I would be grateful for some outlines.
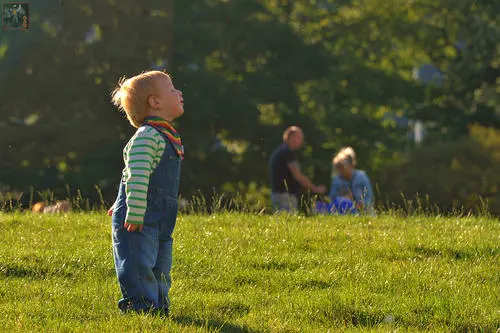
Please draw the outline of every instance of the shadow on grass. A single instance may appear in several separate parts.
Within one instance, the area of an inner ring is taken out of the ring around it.
[[[65,278],[69,278],[73,276],[72,273],[62,270],[55,270],[49,269],[42,267],[33,267],[21,266],[13,264],[4,264],[0,263],[0,277],[30,278],[35,279],[44,279],[51,276],[57,276]]]
[[[409,320],[404,316],[394,316],[390,314],[375,313],[354,309],[345,309],[343,312],[339,311],[333,313],[333,318],[342,321],[344,325],[362,328],[374,328],[382,324],[391,325],[395,328],[405,328],[410,330],[431,330],[436,327],[442,327],[451,332],[467,333],[472,332],[499,332],[499,325],[493,321],[480,323],[466,320],[462,322],[454,322],[454,318],[435,318],[435,314],[432,309],[420,311],[420,319],[414,320]],[[324,320],[323,324],[330,324],[332,323]],[[328,316],[332,317],[331,312]]]
[[[420,246],[416,246],[411,249],[417,256],[428,257],[439,257],[437,256],[446,257],[455,260],[465,260],[474,258],[479,257],[492,257],[498,254],[498,249],[493,248],[489,247],[483,248],[474,248],[458,249],[446,248],[440,249],[429,247]]]
[[[359,327],[372,328],[384,322],[384,314],[378,311],[368,311],[345,304],[340,299],[334,301],[333,308],[327,309],[328,308],[322,309],[322,315],[317,315],[316,321],[320,322],[324,325],[335,325]]]
[[[308,280],[303,282],[299,282],[296,286],[300,289],[327,289],[332,287],[333,285],[330,283],[324,281],[312,279],[313,280]]]
[[[247,285],[254,286],[258,284],[258,280],[256,278],[249,276],[242,275],[238,275],[233,279],[233,283],[237,286],[243,286]]]
[[[202,320],[204,319],[193,318],[186,316],[174,316],[171,320],[181,325],[190,326],[196,326],[223,333],[260,333],[260,331],[253,330],[248,327],[244,325],[238,325],[232,324],[220,319],[210,319]]]
[[[479,258],[493,258],[499,254],[500,250],[495,247],[485,247],[471,248],[473,247],[457,249],[446,247],[441,248],[421,246],[414,246],[409,248],[409,252],[391,253],[381,254],[380,257],[392,261],[398,261],[423,260],[431,258],[442,258],[448,260],[469,260]]]
[[[379,314],[369,313],[368,312],[353,310],[350,314],[350,319],[349,316],[346,318],[349,323],[350,320],[350,322],[353,326],[370,327],[374,327],[383,322],[384,318],[383,316]]]
[[[296,271],[299,267],[300,269],[300,265],[296,263],[284,262],[282,262],[273,260],[271,261],[260,263],[252,263],[251,266],[255,269],[268,271],[272,270],[285,271],[285,270],[290,271]]]

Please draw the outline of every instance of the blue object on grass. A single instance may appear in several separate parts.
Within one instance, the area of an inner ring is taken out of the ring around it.
[[[354,205],[353,201],[348,199],[339,197],[334,199],[331,203],[321,202],[316,202],[316,212],[324,214],[336,214],[341,215],[354,214],[358,213]]]

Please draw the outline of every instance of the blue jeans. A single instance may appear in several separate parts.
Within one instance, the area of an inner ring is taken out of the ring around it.
[[[117,224],[113,218],[112,232],[115,267],[123,298],[118,302],[119,309],[125,312],[129,310],[138,311],[163,311],[168,313],[170,302],[168,295],[171,285],[170,271],[172,266],[172,243],[171,232],[166,225],[144,226],[142,232],[129,232],[123,227],[123,223],[118,219]]]

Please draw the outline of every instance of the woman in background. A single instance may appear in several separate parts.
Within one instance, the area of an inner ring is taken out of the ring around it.
[[[332,202],[341,197],[343,193],[349,192],[351,194],[355,209],[359,212],[369,213],[370,214],[374,213],[373,203],[374,205],[373,191],[370,181],[367,175],[364,171],[355,169],[356,163],[356,156],[354,150],[350,147],[345,147],[339,151],[339,152],[333,159],[334,176],[329,194],[329,197]]]

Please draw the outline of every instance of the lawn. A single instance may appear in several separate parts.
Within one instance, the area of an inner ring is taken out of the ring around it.
[[[116,303],[120,296],[114,269],[111,247],[110,220],[105,213],[75,213],[59,215],[14,214],[0,214],[0,330],[8,332],[151,332],[334,332],[338,331],[413,332],[423,331],[442,332],[497,332],[500,328],[500,224],[498,220],[484,217],[435,217],[417,216],[404,218],[389,214],[376,217],[354,217],[229,214],[180,216],[174,235],[174,258],[171,315],[167,319],[145,315],[120,315]]]

